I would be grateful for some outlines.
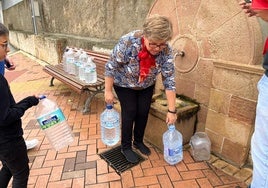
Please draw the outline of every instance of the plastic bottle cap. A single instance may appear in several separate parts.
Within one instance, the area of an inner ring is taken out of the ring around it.
[[[106,107],[108,109],[112,109],[113,108],[112,104],[107,104]]]
[[[175,130],[175,125],[173,123],[172,125],[168,125],[168,129],[171,130]]]
[[[47,97],[45,95],[41,95],[37,98],[39,98],[39,100],[45,99]]]

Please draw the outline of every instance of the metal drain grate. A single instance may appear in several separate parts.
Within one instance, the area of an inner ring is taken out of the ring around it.
[[[117,147],[111,149],[100,154],[99,154],[101,158],[105,160],[119,175],[123,172],[135,166],[141,162],[145,160],[142,156],[135,152],[136,153],[139,160],[137,163],[132,163],[128,162],[121,152],[121,146],[117,146]]]

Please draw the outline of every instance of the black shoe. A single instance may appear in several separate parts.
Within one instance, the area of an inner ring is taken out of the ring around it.
[[[134,147],[139,150],[142,154],[146,155],[150,155],[151,153],[150,149],[142,142],[135,142],[134,140],[133,145]]]
[[[131,150],[133,149],[127,149],[123,150],[122,148],[121,152],[125,157],[127,161],[131,163],[135,163],[139,162],[139,160],[137,154],[133,151]]]

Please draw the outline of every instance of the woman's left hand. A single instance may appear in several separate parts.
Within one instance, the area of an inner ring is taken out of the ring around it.
[[[171,124],[175,124],[175,123],[177,119],[177,114],[176,113],[172,113],[168,112],[166,118],[166,122],[169,126]]]

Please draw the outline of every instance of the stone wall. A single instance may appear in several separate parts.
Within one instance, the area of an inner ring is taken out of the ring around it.
[[[54,1],[48,0],[38,0],[38,7],[36,6],[40,15],[36,14],[36,20],[37,30],[39,34],[46,33],[59,34],[83,37],[104,39],[109,40],[116,40],[123,34],[135,29],[141,28],[145,18],[154,0],[97,0],[99,1],[91,0],[58,0]],[[4,23],[12,30],[26,31],[34,33],[32,22],[30,4],[30,0],[24,0],[24,1],[4,11]]]
[[[252,135],[254,128],[255,113],[257,96],[258,95],[256,87],[258,81],[263,73],[262,67],[253,65],[247,66],[232,62],[213,61],[214,69],[212,79],[212,86],[210,90],[210,96],[206,121],[206,131],[213,143],[212,148],[213,152],[231,163],[238,165],[242,165],[246,163],[248,158],[251,135]]]

